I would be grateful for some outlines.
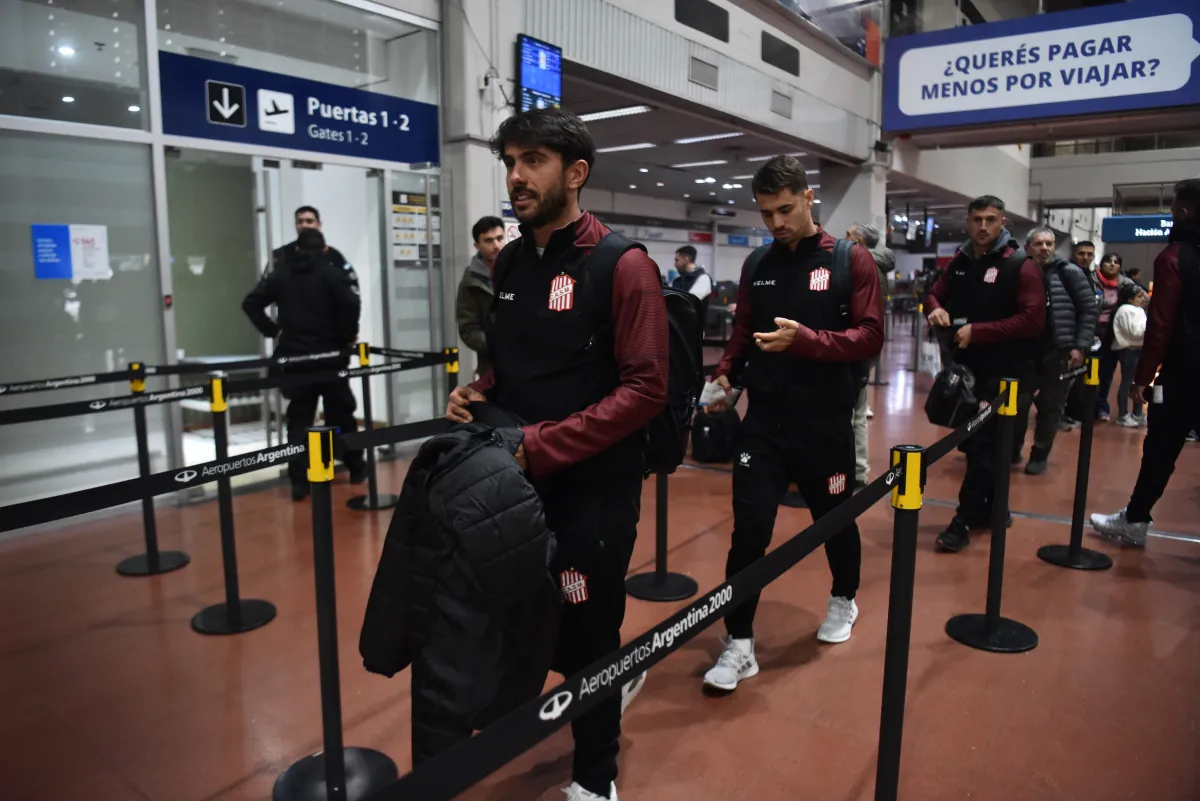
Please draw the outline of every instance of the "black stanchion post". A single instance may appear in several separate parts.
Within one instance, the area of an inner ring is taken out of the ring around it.
[[[225,588],[225,601],[205,608],[194,615],[191,621],[192,628],[199,633],[220,635],[240,633],[259,628],[274,619],[277,609],[268,601],[256,599],[244,600],[240,598],[235,540],[231,485],[229,478],[222,476],[217,479],[218,497],[218,510]],[[228,458],[227,402],[224,396],[224,377],[219,375],[211,378],[211,412],[217,461],[222,462]]]
[[[346,503],[349,508],[359,511],[372,511],[393,508],[399,503],[399,497],[392,494],[379,494],[377,489],[376,460],[375,448],[370,445],[366,448],[368,495],[351,497]],[[369,375],[363,375],[362,380],[362,388],[364,419],[364,430],[368,432],[373,431],[373,414],[372,399]],[[360,342],[358,346],[359,365],[366,368],[370,363],[370,353],[368,344]]]
[[[925,482],[923,449],[919,446],[903,445],[892,448],[892,465],[903,467],[903,472],[893,487],[891,501],[894,511],[892,556],[880,729],[875,794],[875,801],[897,801],[906,696],[919,520]]]
[[[918,303],[913,318],[913,339],[914,341],[911,366],[905,369],[910,372],[919,372],[920,366],[919,357],[920,359],[921,322],[924,318],[922,303]]]
[[[1069,545],[1047,545],[1038,550],[1037,555],[1044,561],[1062,567],[1084,570],[1104,570],[1112,567],[1113,563],[1111,557],[1102,552],[1082,547],[1083,528],[1089,481],[1091,455],[1099,380],[1099,360],[1093,357],[1088,360],[1088,371],[1082,376],[1085,387],[1084,398],[1084,412],[1078,458],[1070,538]]]
[[[667,568],[668,548],[668,474],[659,472],[656,476],[656,551],[654,572],[632,575],[626,581],[627,594],[637,599],[651,601],[675,601],[692,597],[698,590],[698,583],[690,577],[682,574],[669,572]]]
[[[142,512],[146,552],[126,558],[116,565],[116,573],[126,576],[144,576],[161,574],[179,569],[187,565],[190,560],[186,553],[179,551],[159,551],[154,501],[152,497],[142,497]],[[133,407],[139,476],[145,478],[151,474],[146,411],[143,405]],[[132,395],[144,394],[146,373],[144,363],[134,361],[130,366],[131,375],[130,384]]]
[[[332,483],[334,475],[333,456],[333,428],[315,426],[308,431],[308,476],[311,486],[319,667],[323,737],[323,750],[295,762],[279,776],[273,788],[273,801],[358,801],[373,795],[398,779],[398,769],[389,757],[375,750],[344,747],[340,695],[333,540]]]
[[[948,635],[960,643],[982,650],[1001,653],[1017,653],[1031,650],[1039,644],[1036,632],[1028,626],[1000,615],[1007,526],[1009,514],[1009,490],[1014,427],[1018,404],[1018,381],[1010,378],[1001,380],[1002,401],[999,408],[994,459],[995,485],[993,495],[993,528],[990,550],[986,610],[985,615],[973,614],[956,615],[948,621],[945,628]]]

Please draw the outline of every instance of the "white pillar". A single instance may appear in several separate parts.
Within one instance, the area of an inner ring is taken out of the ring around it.
[[[821,200],[819,217],[824,228],[834,236],[842,237],[852,223],[872,224],[881,230],[881,236],[886,233],[886,168],[880,165],[867,164],[850,167],[823,161],[820,172],[820,188],[816,194]]]

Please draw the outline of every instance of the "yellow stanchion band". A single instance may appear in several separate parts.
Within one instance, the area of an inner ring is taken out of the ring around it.
[[[1001,391],[1005,396],[998,411],[998,415],[1013,417],[1017,415],[1017,407],[1018,381],[1001,379]]]
[[[449,374],[455,374],[459,373],[458,348],[448,348],[444,351],[447,356],[453,357],[453,360],[446,363],[446,372]]]
[[[334,479],[334,467],[332,455],[332,431],[309,431],[308,436],[308,454],[309,458],[308,479],[311,483],[331,483]],[[325,439],[325,448],[321,441]]]
[[[211,381],[211,387],[212,397],[210,407],[211,413],[219,413],[228,411],[228,406],[224,394],[222,378],[213,378]]]
[[[131,392],[138,393],[144,392],[145,388],[145,380],[141,378],[132,378],[130,382]],[[142,369],[142,364],[138,362],[134,362],[130,364],[130,370],[138,374]]]
[[[358,345],[358,355],[360,366],[369,366],[370,362],[369,347],[367,343],[361,342]]]
[[[1084,375],[1084,384],[1088,386],[1098,386],[1100,382],[1099,379],[1099,360],[1093,357],[1088,359],[1088,368]]]
[[[917,510],[923,507],[923,492],[921,486],[922,452],[892,450],[892,465],[896,466],[900,464],[903,457],[903,474],[893,488],[891,498],[893,508],[905,510]]]
[[[918,313],[923,314],[923,303],[919,303],[917,309],[918,307]]]

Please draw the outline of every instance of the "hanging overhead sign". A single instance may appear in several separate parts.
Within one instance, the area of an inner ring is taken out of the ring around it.
[[[1106,243],[1161,242],[1167,242],[1173,225],[1171,214],[1162,215],[1116,215],[1107,217],[1102,220],[1101,239]]]
[[[1200,51],[1196,27],[1200,17],[1199,0],[1143,0],[888,39],[884,75],[884,130],[894,132],[998,123],[1194,104],[1200,103],[1200,80],[1192,66]]]
[[[159,52],[164,133],[176,135],[230,141],[411,164],[439,162],[438,110],[436,105],[189,56]]]

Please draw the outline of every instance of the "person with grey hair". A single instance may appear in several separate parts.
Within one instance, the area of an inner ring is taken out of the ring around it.
[[[881,236],[879,228],[873,225],[857,222],[848,227],[846,238],[864,247],[870,252],[880,274],[881,287],[887,295],[888,277],[894,266],[894,256],[891,250],[885,246],[881,246]],[[867,421],[875,417],[867,402],[867,387],[862,387],[854,411],[853,422],[856,450],[856,486],[865,486],[869,480],[868,441]],[[872,364],[877,382],[879,378],[881,357],[877,355]]]
[[[1031,475],[1040,475],[1046,470],[1048,458],[1061,423],[1063,410],[1074,379],[1060,379],[1060,375],[1083,364],[1085,354],[1090,350],[1096,318],[1095,307],[1096,299],[1089,280],[1080,267],[1055,255],[1055,233],[1047,227],[1035,227],[1026,237],[1026,251],[1042,272],[1046,290],[1047,306],[1042,355],[1032,381],[1021,387],[1016,424],[1013,463],[1019,463],[1023,449],[1031,406],[1036,405],[1038,410],[1034,430],[1034,442],[1024,471]]]

